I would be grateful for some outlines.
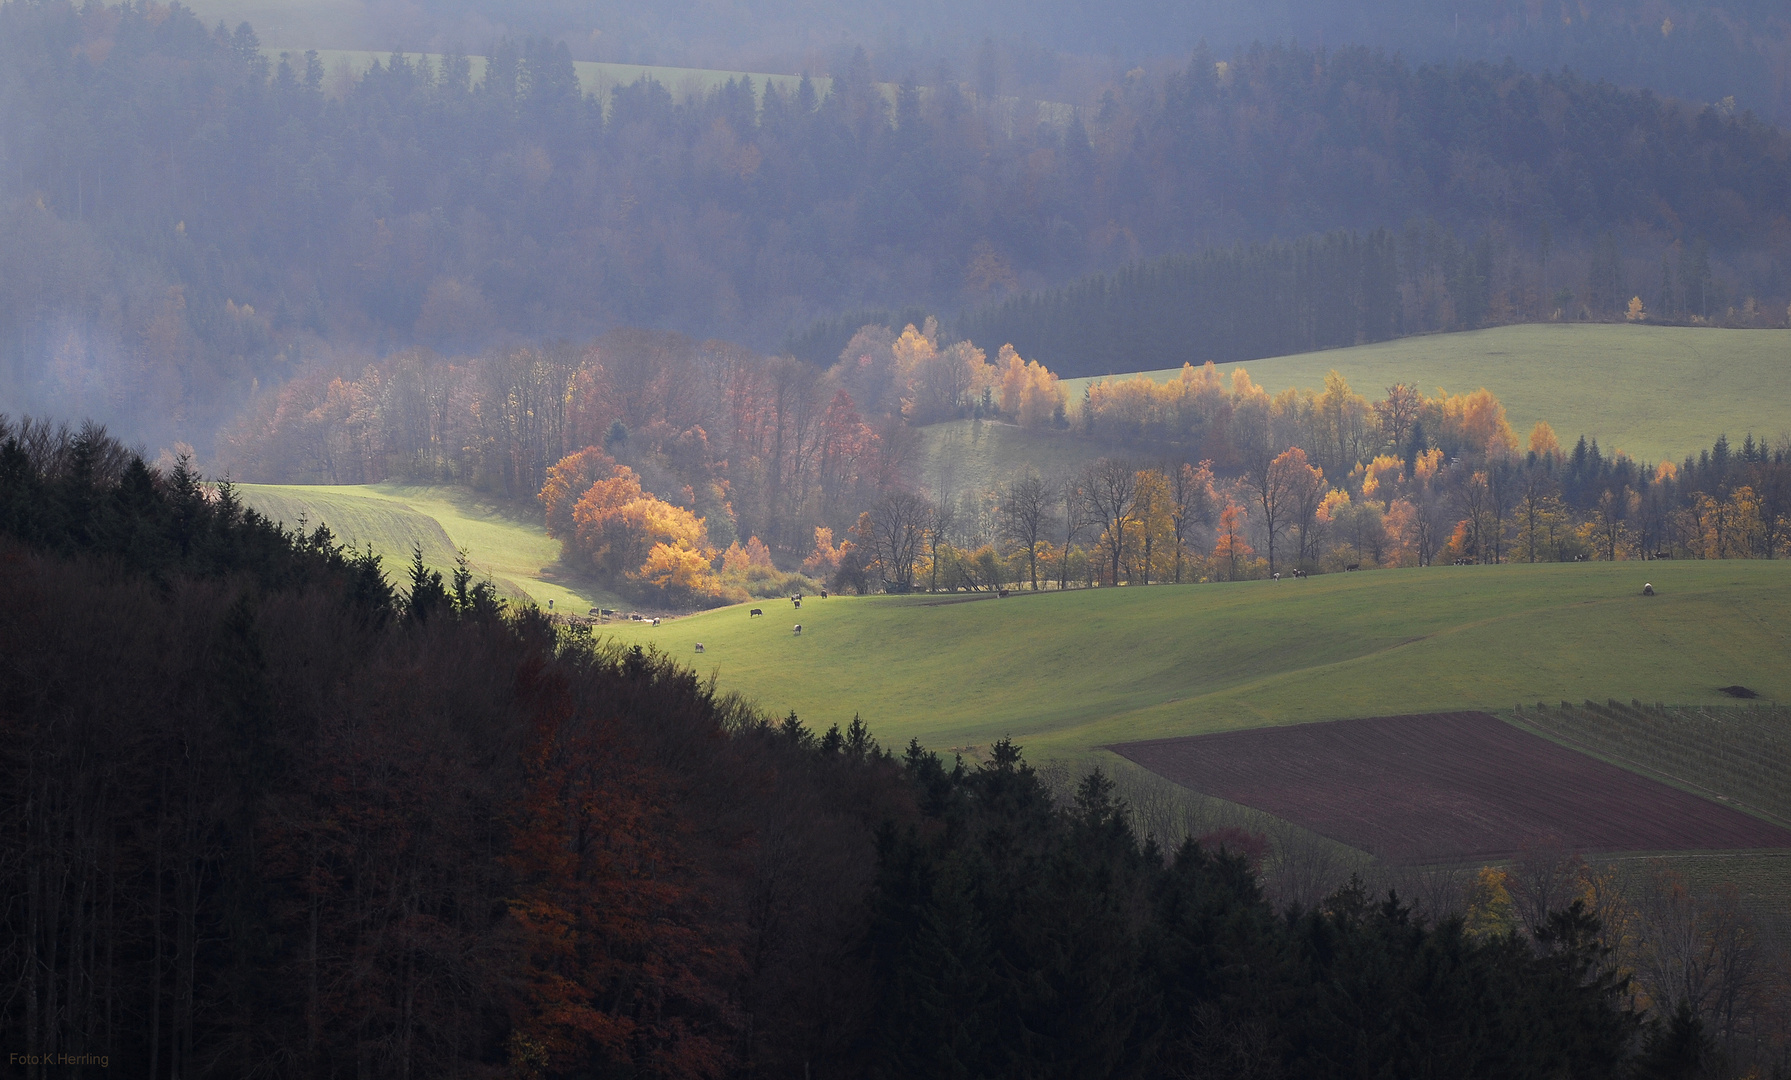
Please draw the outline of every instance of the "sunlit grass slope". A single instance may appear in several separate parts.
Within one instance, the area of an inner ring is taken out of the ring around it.
[[[1691,703],[1720,701],[1717,688],[1740,682],[1780,701],[1791,697],[1791,562],[1680,562],[1440,568],[1367,572],[1294,581],[1121,588],[954,602],[948,597],[809,598],[798,612],[788,601],[757,601],[764,618],[735,606],[650,627],[614,626],[618,640],[650,642],[778,714],[792,710],[821,727],[862,714],[885,743],[917,738],[932,747],[980,746],[1009,733],[1038,753],[1074,755],[1116,741],[1329,718],[1469,708],[1507,709],[1520,702],[1618,698]],[[1652,581],[1660,595],[1641,597],[1642,582]]]
[[[1677,460],[1708,446],[1722,433],[1738,443],[1746,431],[1771,439],[1791,429],[1791,330],[1744,330],[1626,325],[1540,324],[1418,337],[1350,348],[1222,365],[1225,370],[1241,367],[1272,393],[1291,386],[1319,390],[1328,371],[1337,369],[1359,393],[1378,399],[1393,382],[1410,382],[1425,392],[1465,393],[1484,386],[1500,399],[1521,439],[1538,420],[1547,420],[1568,445],[1582,433],[1597,438],[1604,450],[1621,449],[1642,461]],[[1069,380],[1071,400],[1079,400],[1085,380]],[[1164,380],[1177,371],[1149,372]]]
[[[321,521],[344,542],[372,546],[382,557],[391,579],[399,581],[415,544],[422,543],[425,563],[446,574],[453,568],[456,550],[465,548],[475,575],[491,578],[511,599],[541,604],[553,599],[558,610],[582,613],[593,606],[618,606],[618,598],[589,581],[571,577],[558,562],[559,546],[540,525],[512,513],[461,487],[382,484],[359,486],[246,485],[239,488],[246,502],[266,515],[294,527],[302,517],[313,527]]]

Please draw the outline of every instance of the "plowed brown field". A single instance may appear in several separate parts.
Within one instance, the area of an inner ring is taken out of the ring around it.
[[[1113,745],[1107,748],[1158,774],[1195,790],[1273,814],[1392,862],[1425,862],[1506,856],[1530,844],[1558,844],[1586,852],[1791,848],[1791,830],[1622,769],[1510,726],[1485,713],[1466,712],[1334,721]]]

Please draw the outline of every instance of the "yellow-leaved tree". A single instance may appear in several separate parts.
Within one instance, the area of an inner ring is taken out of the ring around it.
[[[1403,462],[1397,457],[1389,455],[1378,455],[1364,468],[1361,491],[1362,497],[1385,505],[1398,494],[1398,487],[1403,476]]]
[[[1010,343],[999,350],[995,367],[999,380],[1001,413],[1013,417],[1021,427],[1045,427],[1061,421],[1067,400],[1057,376],[1035,361],[1024,361]]]
[[[1463,920],[1463,929],[1469,936],[1483,939],[1507,936],[1517,928],[1516,908],[1510,892],[1508,875],[1501,869],[1482,866],[1469,890],[1467,910]]]
[[[996,369],[987,363],[985,352],[966,340],[942,347],[938,345],[936,321],[928,319],[924,331],[908,325],[892,347],[898,378],[905,389],[901,396],[903,416],[915,424],[925,424],[953,418],[976,403],[996,383]]]
[[[1559,462],[1563,456],[1558,438],[1552,426],[1545,421],[1538,421],[1531,431],[1528,440],[1528,452],[1540,459],[1552,459]]]

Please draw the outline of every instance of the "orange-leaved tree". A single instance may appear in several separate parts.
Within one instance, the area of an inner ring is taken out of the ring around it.
[[[568,557],[586,563],[609,581],[625,581],[659,590],[665,599],[680,603],[699,603],[719,597],[722,591],[713,571],[711,548],[704,519],[685,508],[660,499],[643,490],[637,475],[599,450],[591,448],[569,456],[551,468],[540,496],[547,511],[550,534],[561,540]]]
[[[1243,562],[1255,553],[1246,540],[1246,512],[1235,500],[1229,499],[1220,514],[1216,534],[1217,540],[1213,553],[1214,568],[1226,567],[1227,580],[1237,580]]]
[[[545,510],[549,536],[564,537],[574,534],[573,506],[597,483],[617,476],[618,466],[614,459],[601,448],[592,446],[566,457],[548,469],[545,483],[538,496]]]

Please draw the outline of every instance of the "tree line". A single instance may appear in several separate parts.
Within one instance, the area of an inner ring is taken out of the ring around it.
[[[234,477],[265,482],[370,483],[390,478],[465,484],[538,509],[569,564],[622,590],[680,608],[816,588],[972,589],[1240,579],[1286,571],[1477,562],[1673,557],[1781,557],[1791,541],[1791,446],[1722,440],[1695,459],[1649,464],[1602,452],[1594,439],[1565,450],[1545,422],[1521,441],[1490,392],[1427,395],[1400,383],[1372,402],[1333,372],[1322,387],[1270,394],[1245,373],[1189,364],[1163,383],[1142,375],[1095,381],[1074,401],[1051,369],[1005,345],[993,357],[968,339],[950,342],[932,319],[920,327],[862,326],[829,368],[675,335],[618,332],[587,343],[501,349],[452,358],[414,349],[368,365],[356,379],[313,374],[264,393],[221,438],[223,464]],[[1089,468],[1013,476],[990,491],[921,491],[915,453],[921,427],[966,416],[1038,431],[1084,447]]]
[[[1513,918],[1494,888],[1462,910],[1425,912],[1347,881],[1313,904],[1276,909],[1240,838],[1181,839],[1172,851],[1132,828],[1133,813],[1098,770],[1058,793],[1004,740],[979,765],[881,749],[860,720],[818,734],[793,716],[773,722],[652,652],[608,648],[531,610],[511,612],[462,572],[448,582],[416,563],[397,589],[372,557],[272,525],[183,466],[162,474],[91,427],[76,433],[31,422],[0,426],[0,590],[4,595],[4,880],[1,1025],[32,1075],[117,1068],[138,1076],[655,1076],[1040,1074],[1133,1076],[1258,1070],[1323,1077],[1436,1067],[1453,1075],[1689,1076],[1716,1051],[1703,1016],[1677,997],[1640,1009],[1592,902],[1557,890],[1536,917]]]
[[[950,314],[1144,259],[1187,254],[1187,261],[1122,271],[1123,295],[1152,296],[1191,275],[1224,297],[1253,292],[1241,309],[1259,324],[1292,324],[1291,339],[1326,342],[1387,333],[1387,228],[1433,220],[1451,237],[1426,264],[1403,238],[1401,313],[1407,327],[1473,325],[1555,311],[1606,317],[1657,285],[1660,253],[1707,243],[1713,295],[1694,301],[1711,318],[1755,300],[1753,318],[1777,322],[1784,308],[1785,135],[1752,117],[1690,107],[1579,78],[1476,63],[1417,66],[1366,49],[1253,48],[1223,59],[1201,50],[1168,75],[1113,78],[1050,123],[1016,122],[1011,109],[937,72],[884,93],[862,55],[835,71],[825,96],[812,81],[790,91],[740,80],[682,101],[651,81],[588,94],[563,47],[541,41],[494,44],[475,83],[470,57],[393,57],[337,87],[316,55],[265,56],[251,27],[209,31],[186,9],[14,2],[0,10],[0,205],[9,242],[0,254],[0,365],[11,397],[134,420],[161,442],[211,428],[256,389],[356,354],[421,344],[452,352],[640,325],[769,346],[830,312],[914,304]],[[1372,269],[1354,293],[1300,285],[1300,272],[1346,283],[1357,246]],[[1228,255],[1188,255],[1339,229],[1355,234]],[[1608,232],[1622,270],[1623,296],[1607,296],[1613,275],[1589,271]],[[1273,332],[1232,328],[1223,334],[1267,341]]]
[[[905,490],[884,493],[836,548],[820,546],[806,568],[856,591],[983,590],[1236,580],[1279,574],[1441,564],[1680,558],[1791,558],[1791,441],[1769,444],[1750,435],[1736,448],[1726,438],[1682,463],[1643,464],[1582,438],[1565,451],[1547,422],[1539,422],[1522,445],[1490,392],[1429,397],[1402,383],[1372,403],[1332,372],[1322,392],[1292,389],[1272,397],[1239,370],[1229,382],[1190,364],[1178,379],[1161,384],[1142,376],[1093,384],[1075,423],[1134,446],[1133,455],[1100,457],[1075,470],[1048,475],[1027,467],[992,491],[941,491],[933,499]]]

